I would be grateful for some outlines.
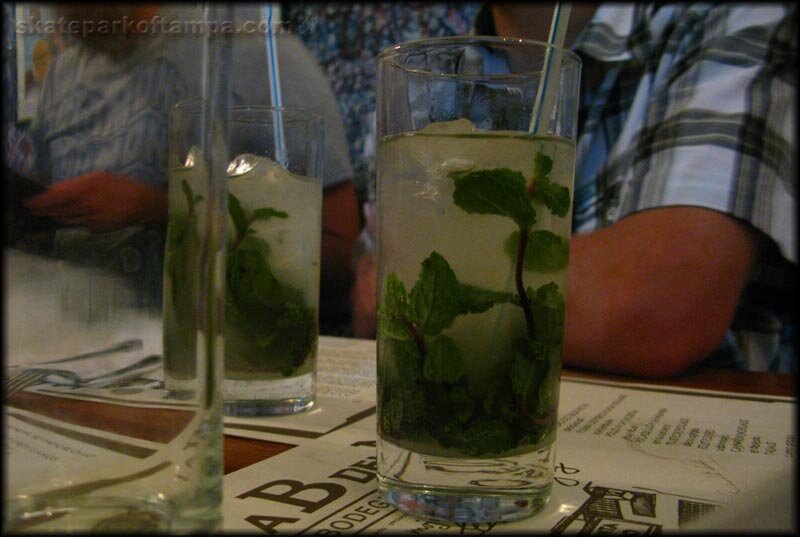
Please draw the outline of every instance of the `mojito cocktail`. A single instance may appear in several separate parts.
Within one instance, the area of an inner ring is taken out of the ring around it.
[[[315,398],[320,270],[322,184],[318,177],[321,154],[321,121],[317,116],[281,108],[286,147],[280,148],[273,143],[275,108],[233,108],[231,128],[231,161],[227,168],[227,201],[224,324],[225,361],[224,410],[229,415],[291,414],[312,407]],[[165,383],[179,397],[182,383],[198,374],[193,365],[197,336],[192,329],[195,315],[201,315],[196,306],[197,275],[188,270],[202,253],[197,247],[206,209],[202,188],[207,177],[206,165],[194,156],[201,153],[194,147],[180,160],[171,162],[169,179],[170,201],[164,276],[164,307]]]
[[[272,160],[262,157],[251,160],[252,169],[229,179],[228,260],[226,270],[225,339],[226,405],[232,401],[252,399],[254,394],[264,394],[275,400],[307,398],[313,391],[317,350],[322,188],[318,180],[291,174]]]
[[[378,485],[385,498],[402,510],[426,518],[471,522],[514,520],[535,513],[546,504],[552,486],[560,377],[575,158],[575,139],[557,134],[480,128],[468,118],[427,122],[423,127],[380,137],[378,148]]]

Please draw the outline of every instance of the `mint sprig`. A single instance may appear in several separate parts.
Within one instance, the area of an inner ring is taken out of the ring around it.
[[[560,271],[567,267],[569,252],[569,240],[547,230],[535,230],[530,233],[527,241],[526,250],[523,262],[523,268],[527,271],[547,273]],[[519,237],[519,230],[511,233],[504,243],[504,250],[512,260],[516,260],[518,255]]]
[[[444,257],[434,251],[422,262],[419,277],[409,292],[393,272],[387,275],[378,312],[378,327],[384,359],[381,363],[379,394],[381,412],[379,428],[382,435],[402,439],[435,438],[441,446],[456,448],[466,455],[478,457],[501,453],[518,446],[537,444],[554,428],[561,343],[563,339],[564,298],[554,281],[535,289],[524,287],[523,271],[554,272],[567,268],[568,240],[546,230],[533,230],[538,217],[534,203],[540,203],[556,216],[563,217],[569,213],[570,197],[568,188],[551,182],[552,160],[539,152],[535,157],[533,174],[528,180],[521,173],[505,168],[451,172],[449,176],[454,182],[453,202],[469,214],[509,217],[518,228],[506,241],[504,246],[514,265],[515,293],[485,289],[460,281]],[[503,371],[497,372],[483,395],[471,393],[467,385],[466,366],[469,349],[460,349],[453,339],[442,333],[461,315],[482,313],[499,304],[508,304],[520,308],[524,314],[527,330],[513,345],[513,357]]]
[[[476,214],[491,214],[510,217],[521,228],[530,228],[536,221],[536,212],[526,194],[526,182],[524,177],[521,173],[505,168],[462,172],[451,172],[450,177],[455,181],[454,202],[466,212]]]
[[[459,311],[459,284],[453,271],[445,259],[438,252],[433,252],[428,258],[423,261],[419,279],[411,290],[409,296],[409,320],[415,324],[423,335],[435,335],[452,324]]]
[[[550,173],[552,170],[553,163],[551,158],[540,152],[535,155],[533,176],[528,186],[528,192],[533,198],[547,206],[550,211],[557,216],[565,218],[571,205],[569,189],[565,186],[554,183],[550,180]]]
[[[234,225],[235,235],[227,254],[226,281],[226,344],[229,352],[252,364],[255,370],[266,357],[286,376],[293,374],[296,368],[302,364],[313,350],[316,339],[316,321],[314,311],[305,304],[302,291],[281,283],[273,274],[270,262],[270,245],[256,235],[252,226],[255,222],[276,218],[288,218],[288,213],[270,208],[259,208],[248,212],[237,197],[228,193],[228,210]]]

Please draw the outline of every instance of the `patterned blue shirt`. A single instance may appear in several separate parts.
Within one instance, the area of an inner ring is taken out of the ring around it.
[[[290,22],[289,29],[297,35],[315,55],[328,76],[344,118],[357,187],[363,191],[375,184],[375,166],[376,56],[383,49],[400,43],[427,37],[439,37],[469,34],[474,18],[482,4],[478,2],[461,2],[411,3],[402,2],[376,3],[334,3],[312,4],[292,2],[283,4],[282,17]]]
[[[79,44],[68,47],[51,67],[40,98],[37,114],[31,129],[36,145],[38,174],[53,183],[94,171],[104,171],[125,175],[140,182],[166,188],[167,125],[169,108],[187,96],[187,85],[174,64],[164,56],[163,36],[147,37],[127,56],[118,60]]]
[[[669,205],[701,206],[724,212],[750,224],[761,243],[757,264],[725,344],[708,363],[753,370],[792,371],[796,370],[795,325],[797,243],[796,228],[796,108],[797,54],[796,7],[792,4],[631,4],[600,6],[573,48],[584,58],[584,73],[600,71],[600,87],[582,91],[584,125],[578,141],[574,215],[575,233],[600,229],[634,212]]]

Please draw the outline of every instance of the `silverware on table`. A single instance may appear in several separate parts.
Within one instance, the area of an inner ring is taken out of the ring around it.
[[[106,348],[70,356],[54,360],[23,366],[21,371],[10,375],[3,380],[4,399],[26,388],[39,384],[49,375],[56,373],[66,377],[70,372],[40,366],[65,363],[119,352],[124,352],[141,349],[143,344],[141,339],[136,338],[120,342]],[[152,361],[152,355],[139,362],[120,371],[125,372],[130,368],[140,368],[146,360],[148,366]],[[102,377],[119,375],[119,371],[106,374],[91,380],[95,380]],[[81,381],[74,373],[75,385]]]

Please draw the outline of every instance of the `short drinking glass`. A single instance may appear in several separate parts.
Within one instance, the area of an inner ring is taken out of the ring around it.
[[[266,107],[233,107],[231,113],[228,177],[226,266],[224,323],[225,351],[224,412],[229,415],[242,416],[295,413],[310,408],[315,401],[321,234],[321,208],[322,118],[302,110]],[[193,249],[194,217],[205,203],[196,193],[194,183],[205,172],[194,158],[202,114],[200,101],[186,101],[172,110],[169,229],[164,278],[165,357],[166,379],[176,397],[180,396],[182,383],[196,375],[191,363],[185,360],[195,343],[181,328],[195,313],[191,290],[195,276],[187,270],[197,252]]]

